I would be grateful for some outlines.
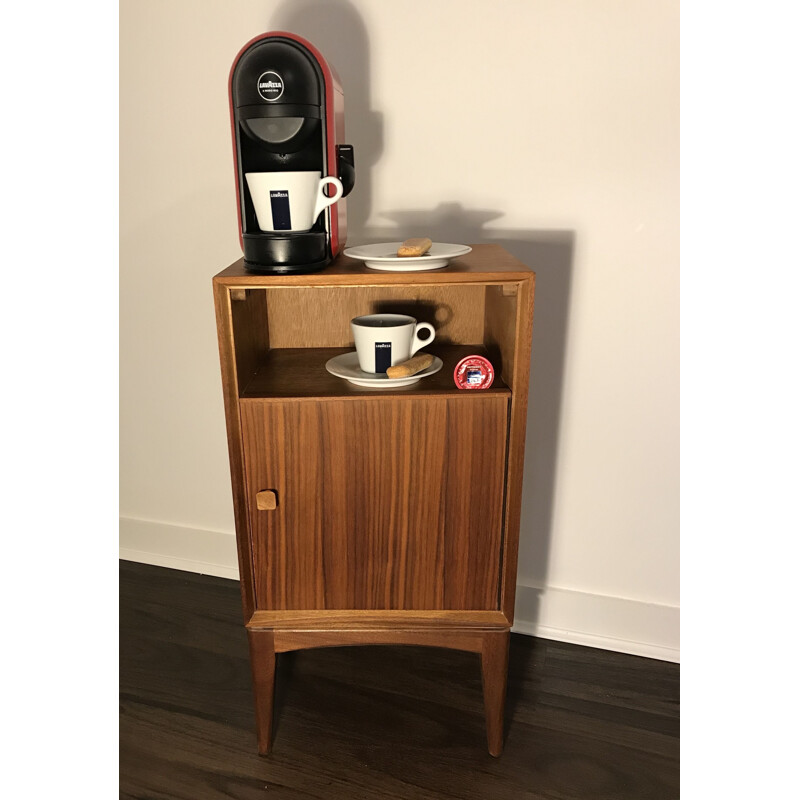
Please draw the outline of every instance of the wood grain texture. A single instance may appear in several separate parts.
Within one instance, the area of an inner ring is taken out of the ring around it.
[[[274,692],[276,660],[273,635],[271,631],[248,630],[248,637],[255,710],[258,754],[266,755],[271,751],[274,708]]]
[[[518,260],[501,246],[493,244],[473,244],[472,252],[453,261],[444,268],[425,272],[382,272],[369,269],[361,262],[340,254],[326,269],[316,273],[304,275],[263,275],[248,273],[244,268],[243,258],[238,260],[217,275],[214,279],[219,283],[235,287],[270,286],[388,286],[410,284],[418,285],[435,284],[440,285],[467,283],[486,283],[518,280],[526,274],[530,275],[532,269]]]
[[[274,512],[250,514],[258,609],[497,609],[508,403],[504,396],[487,395],[468,399],[388,398],[379,403],[355,403],[348,401],[241,402],[248,496],[253,497],[266,486],[274,487],[282,501]]]
[[[514,386],[514,375],[517,368],[527,370],[528,364],[516,364],[517,316],[517,297],[520,284],[514,284],[516,290],[514,294],[508,295],[503,291],[508,285],[486,287],[485,320],[485,344],[496,373],[509,386]]]
[[[467,650],[481,655],[488,748],[496,756],[502,747],[509,621],[513,618],[534,286],[534,273],[497,246],[478,246],[469,256],[433,273],[375,273],[342,257],[323,272],[304,276],[252,276],[236,264],[214,279],[244,609],[250,643],[260,753],[271,747],[275,653],[347,645],[419,645]],[[437,338],[430,350],[446,362],[440,373],[407,389],[381,392],[360,389],[328,374],[323,367],[338,343],[350,350],[349,319],[375,310],[407,313],[437,326]],[[478,394],[459,392],[451,381],[456,360],[484,349],[497,371],[494,387]]]
[[[247,636],[240,622],[241,598],[236,581],[122,561],[119,579],[119,769],[109,771],[107,796],[131,800],[315,800],[643,800],[677,800],[680,795],[680,665],[512,633],[510,642],[504,753],[495,760],[486,751],[480,660],[475,653],[449,649],[394,646],[312,649],[280,654],[276,663],[274,745],[267,759],[257,755]]]
[[[255,597],[253,581],[252,555],[250,545],[248,513],[248,500],[245,493],[244,468],[238,397],[237,361],[233,319],[229,291],[222,283],[214,282],[213,288],[226,424],[235,523],[237,534],[237,550],[243,613],[245,622],[250,619],[255,607]],[[236,306],[242,306],[247,301],[237,301]]]
[[[497,757],[502,753],[504,733],[504,711],[506,698],[509,638],[509,630],[501,632],[490,632],[483,635],[481,654],[481,668],[487,735],[488,750],[491,755]]]
[[[246,290],[244,296],[235,301],[231,297],[230,308],[230,322],[235,343],[236,383],[240,395],[248,384],[270,346],[266,314],[266,299],[263,291],[255,290]]]
[[[481,392],[476,395],[469,403],[450,401],[447,415],[446,474],[444,485],[444,523],[450,534],[444,538],[446,574],[445,608],[470,609],[498,608],[503,526],[503,507],[505,487],[506,441],[508,430],[508,404]]]
[[[275,648],[276,652],[285,652],[309,648],[378,645],[404,645],[448,648],[480,653],[484,645],[485,638],[480,630],[445,629],[437,630],[432,628],[427,630],[397,628],[393,629],[381,628],[382,629],[303,631],[283,630],[274,632]]]
[[[397,313],[413,316],[419,322],[428,322],[434,326],[439,343],[479,344],[483,342],[484,287],[480,285],[406,285],[400,286],[332,287],[291,287],[265,289],[271,347],[278,348],[320,347],[354,347],[350,321],[357,316],[375,313]]]
[[[275,492],[270,490],[265,490],[263,491],[259,491],[256,495],[256,509],[259,511],[269,511],[274,510],[277,506],[277,501]]]
[[[514,342],[515,358],[511,388],[512,394],[509,421],[508,452],[508,464],[506,488],[505,518],[500,606],[509,621],[513,624],[518,556],[523,471],[528,401],[532,333],[534,306],[535,279],[532,275],[521,282],[516,299],[517,307]]]
[[[297,631],[354,630],[363,629],[375,630],[380,628],[425,629],[443,630],[449,628],[484,630],[508,628],[508,622],[501,611],[414,610],[360,610],[312,609],[306,610],[256,611],[246,625],[250,629],[292,630]]]

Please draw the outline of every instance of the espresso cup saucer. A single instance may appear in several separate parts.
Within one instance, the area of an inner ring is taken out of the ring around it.
[[[442,368],[443,364],[442,360],[435,356],[432,365],[412,376],[400,378],[390,378],[385,374],[378,374],[365,372],[360,369],[357,352],[353,351],[331,358],[325,365],[327,371],[332,374],[348,381],[352,384],[363,388],[378,389],[391,389],[411,385],[423,378],[436,373]]]

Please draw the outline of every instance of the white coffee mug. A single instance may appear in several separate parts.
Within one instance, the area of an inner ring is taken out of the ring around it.
[[[351,320],[351,326],[360,367],[362,371],[370,373],[385,373],[389,367],[406,361],[421,348],[433,341],[435,330],[431,324],[423,322],[419,323],[413,317],[399,314],[383,313],[357,317]]]
[[[343,193],[343,186],[338,178],[331,176],[322,177],[320,172],[267,172],[249,173],[245,175],[250,195],[254,205],[259,228],[264,232],[306,231],[312,228],[319,214],[326,208],[338,201]],[[334,195],[329,197],[324,194],[324,187],[329,184],[337,187]]]

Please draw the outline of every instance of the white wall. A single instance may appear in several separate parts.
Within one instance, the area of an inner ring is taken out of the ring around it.
[[[516,630],[677,661],[679,644],[678,419],[679,3],[638,0],[421,0],[293,0],[231,3],[220,0],[122,0],[120,19],[121,556],[235,578],[234,530],[211,287],[212,275],[239,257],[226,81],[232,60],[245,41],[266,30],[291,30],[311,40],[337,68],[345,90],[347,138],[355,147],[357,182],[349,201],[349,245],[426,234],[439,241],[500,243],[538,272]]]

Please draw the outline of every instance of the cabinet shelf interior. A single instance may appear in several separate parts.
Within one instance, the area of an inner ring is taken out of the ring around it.
[[[394,391],[406,393],[448,392],[466,394],[456,388],[453,379],[454,366],[466,355],[479,354],[488,358],[495,369],[494,385],[487,391],[508,392],[513,379],[514,350],[517,310],[516,293],[505,293],[503,285],[472,283],[449,285],[353,286],[316,286],[252,288],[231,302],[239,398],[272,397],[313,397],[385,394],[387,390],[370,390],[354,386],[326,371],[325,364],[330,358],[354,349],[349,320],[360,315],[378,313],[407,314],[436,328],[435,341],[424,350],[441,358],[444,363],[441,372]]]

